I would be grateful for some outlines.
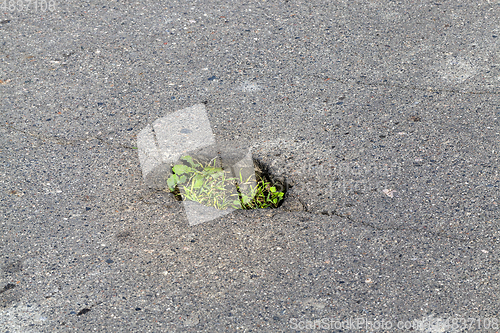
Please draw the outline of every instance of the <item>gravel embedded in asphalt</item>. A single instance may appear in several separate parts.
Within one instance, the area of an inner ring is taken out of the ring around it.
[[[181,3],[77,1],[50,2],[51,8],[3,9],[0,19],[0,93],[2,97],[0,211],[0,326],[9,332],[99,331],[168,332],[263,331],[284,332],[305,330],[306,322],[325,318],[328,325],[353,319],[399,323],[428,319],[436,324],[430,331],[439,331],[450,317],[478,318],[469,331],[480,331],[499,322],[498,214],[500,109],[499,78],[499,2],[378,2],[286,1]],[[291,184],[288,201],[277,210],[237,211],[206,223],[189,227],[183,207],[169,193],[148,187],[142,177],[137,148],[137,133],[161,117],[204,102],[212,130],[218,143],[252,148],[253,156]]]

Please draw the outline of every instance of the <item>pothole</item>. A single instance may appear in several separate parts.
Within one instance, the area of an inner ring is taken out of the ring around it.
[[[226,141],[216,142],[204,104],[198,104],[169,114],[154,121],[151,125],[147,125],[137,136],[138,153],[144,180],[148,187],[173,193],[182,203],[187,220],[190,226],[210,221],[230,213],[236,209],[277,208],[282,204],[286,196],[287,185],[284,179],[271,176],[263,165],[253,159],[249,148],[237,143]],[[182,156],[186,159],[179,160]]]
[[[260,161],[253,159],[250,153],[235,159],[234,154],[223,154],[219,153],[213,158],[200,154],[185,155],[177,162],[171,165],[171,174],[168,179],[166,191],[172,193],[177,201],[183,201],[187,200],[199,203],[208,207],[213,207],[220,210],[233,209],[272,209],[280,207],[283,203],[288,189],[288,185],[284,177],[277,177],[271,174],[268,167]]]

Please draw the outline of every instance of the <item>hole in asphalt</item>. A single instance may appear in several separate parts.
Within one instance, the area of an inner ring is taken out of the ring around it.
[[[116,236],[117,240],[119,241],[123,241],[130,237],[131,236],[131,232],[127,231],[123,231],[119,233]]]
[[[10,283],[9,283],[6,285],[1,289],[0,290],[0,294],[5,292],[16,287],[14,284]]]
[[[171,182],[165,191],[172,193],[177,201],[190,200],[221,209],[233,208],[238,209],[277,208],[283,204],[289,186],[283,177],[277,177],[271,174],[268,167],[262,162],[252,158],[254,175],[247,175],[243,177],[240,172],[239,177],[231,176],[231,169],[236,173],[233,168],[224,168],[220,156],[210,160],[194,156],[191,161],[195,163],[195,167],[186,160],[178,162],[171,168],[172,174],[169,179]]]
[[[87,313],[91,311],[91,309],[87,308],[85,308],[81,310],[77,313],[77,316],[79,316]]]

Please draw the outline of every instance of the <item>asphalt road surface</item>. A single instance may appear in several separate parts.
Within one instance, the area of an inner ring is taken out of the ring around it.
[[[184,1],[2,1],[0,11],[0,159],[0,332],[291,332],[322,331],[365,332],[421,331],[425,332],[498,331],[500,323],[499,215],[500,87],[500,0],[464,1]],[[253,158],[266,165],[275,177],[284,177],[290,185],[284,205],[274,210],[238,210],[208,222],[189,226],[182,203],[144,180],[138,154],[137,134],[157,119],[204,102],[213,135],[219,144],[252,147]]]

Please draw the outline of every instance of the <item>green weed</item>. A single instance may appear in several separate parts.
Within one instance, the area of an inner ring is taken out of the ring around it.
[[[186,161],[188,165],[184,164],[177,164],[172,167],[173,174],[167,180],[168,190],[178,196],[183,200],[189,200],[201,203],[207,206],[212,206],[221,210],[230,208],[241,209],[270,208],[268,207],[276,208],[283,199],[284,192],[279,191],[272,184],[261,177],[257,177],[257,185],[251,186],[256,183],[251,181],[252,177],[244,180],[240,173],[239,178],[227,177],[227,173],[220,167],[217,167],[215,158],[206,165],[194,160],[191,156],[184,156],[180,159]],[[241,185],[247,185],[248,193],[240,191]],[[237,194],[230,191],[236,186]]]

